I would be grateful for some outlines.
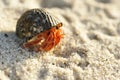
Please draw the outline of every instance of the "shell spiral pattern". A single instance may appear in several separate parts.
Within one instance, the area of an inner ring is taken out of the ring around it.
[[[37,34],[38,34],[44,31],[45,30],[47,30],[57,25],[58,24],[62,24],[56,17],[49,13],[44,9],[33,9],[26,11],[20,18],[17,22],[16,29],[16,33],[19,38],[29,38],[30,39]]]

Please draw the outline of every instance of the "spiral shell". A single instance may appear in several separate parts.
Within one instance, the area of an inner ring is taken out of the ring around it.
[[[62,27],[62,24],[56,17],[49,13],[44,9],[32,9],[27,11],[20,17],[21,18],[17,21],[16,30],[16,35],[21,38],[29,38],[29,39],[38,34],[44,31],[45,30],[47,30],[51,28],[57,26],[55,25],[61,24]]]

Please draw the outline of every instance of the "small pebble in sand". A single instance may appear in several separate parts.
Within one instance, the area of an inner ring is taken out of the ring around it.
[[[8,37],[8,34],[4,34],[5,37]]]

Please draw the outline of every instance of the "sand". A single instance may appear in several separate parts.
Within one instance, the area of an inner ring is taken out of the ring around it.
[[[0,0],[0,80],[120,80],[120,1],[118,0]],[[45,8],[50,12],[54,14],[63,22],[63,26],[62,28],[64,32],[65,36],[64,37],[58,45],[50,51],[46,52],[36,52],[21,48],[22,40],[17,37],[15,33],[16,25],[16,23],[19,18],[26,10],[32,9],[35,8]]]

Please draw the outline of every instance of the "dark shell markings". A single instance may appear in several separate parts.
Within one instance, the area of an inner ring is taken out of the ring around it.
[[[30,39],[35,36],[35,35],[40,33],[44,31],[45,30],[49,29],[55,26],[60,23],[62,24],[55,16],[51,16],[53,15],[49,13],[44,9],[32,9],[27,11],[20,17],[21,18],[17,21],[16,30],[16,35],[20,38],[26,38]]]

